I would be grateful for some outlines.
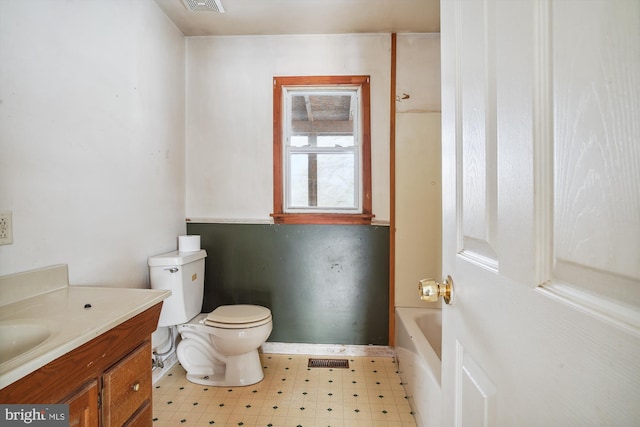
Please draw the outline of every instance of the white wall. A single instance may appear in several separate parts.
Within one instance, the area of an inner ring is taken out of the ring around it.
[[[187,215],[194,220],[269,222],[273,204],[272,145],[272,80],[274,76],[289,75],[371,74],[372,108],[372,141],[373,209],[377,221],[389,221],[389,136],[390,34],[361,34],[357,35],[308,36],[195,37],[187,39]],[[440,61],[439,34],[399,34],[397,38],[397,94],[410,96],[397,102],[396,143],[396,210],[397,230],[396,239],[396,304],[404,306],[424,306],[418,297],[417,280],[426,277],[440,278]]]
[[[441,279],[441,183],[440,40],[439,34],[399,34],[397,38],[396,129],[396,212],[395,305],[412,307],[439,306],[439,303],[427,303],[420,300],[417,288],[418,281],[423,278]]]
[[[361,34],[352,35],[252,36],[187,38],[187,216],[193,219],[244,220],[262,222],[269,221],[273,206],[273,175],[272,168],[273,148],[272,80],[274,76],[295,75],[371,75],[372,191],[373,211],[376,221],[389,221],[389,132],[390,34]]]
[[[0,6],[0,188],[0,209],[13,211],[13,245],[0,247],[0,275],[61,263],[68,263],[71,284],[95,284],[123,287],[144,287],[148,285],[147,256],[175,248],[177,235],[185,232],[184,217],[184,37],[151,0],[67,1],[31,0],[27,1],[1,1]]]

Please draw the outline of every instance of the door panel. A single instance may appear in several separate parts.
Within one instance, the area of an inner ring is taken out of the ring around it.
[[[496,417],[496,387],[477,364],[469,354],[464,351],[464,348],[460,342],[456,342],[457,354],[457,363],[456,376],[459,380],[456,386],[456,394],[459,400],[456,404],[456,412],[455,416],[456,424],[467,426],[476,426],[489,427],[495,425]]]
[[[466,29],[459,39],[460,48],[469,54],[459,58],[459,109],[456,126],[461,130],[461,137],[459,141],[461,157],[459,161],[461,186],[458,190],[461,203],[460,221],[459,228],[462,235],[461,252],[466,256],[493,269],[497,267],[496,253],[494,248],[495,238],[496,204],[495,196],[496,174],[495,98],[492,39],[489,31],[491,27],[490,16],[483,3],[475,2],[460,10],[459,19],[460,25]]]
[[[640,47],[639,36],[640,6],[639,1],[614,1],[615,7],[609,7],[609,3],[593,2],[587,8],[577,1],[557,1],[553,3],[551,29],[554,35],[552,48],[553,74],[554,127],[552,159],[555,163],[553,174],[554,192],[552,227],[553,241],[545,261],[549,268],[547,285],[558,284],[560,294],[567,284],[573,289],[563,296],[570,300],[574,298],[613,319],[632,323],[636,328],[640,326],[639,315],[626,316],[614,308],[615,304],[640,307],[640,294],[634,292],[640,281],[640,233],[637,226],[640,222],[640,124]],[[574,22],[571,32],[561,31],[564,22]],[[598,302],[603,297],[611,304]]]
[[[640,390],[640,172],[640,0],[442,0],[441,5],[442,39],[443,274],[454,277],[454,303],[443,307],[443,377],[444,425],[538,426],[543,425],[633,425],[640,417],[637,401]]]

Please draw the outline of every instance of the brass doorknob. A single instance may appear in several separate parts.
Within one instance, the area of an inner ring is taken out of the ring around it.
[[[419,290],[421,300],[429,302],[437,302],[438,298],[441,296],[446,304],[450,304],[453,296],[453,279],[448,275],[444,283],[439,283],[430,278],[420,280],[418,288]]]
[[[137,382],[131,386],[131,390],[135,392],[139,391],[140,389],[140,384],[141,383]]]

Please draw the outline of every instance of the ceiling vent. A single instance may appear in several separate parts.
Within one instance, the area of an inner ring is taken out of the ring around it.
[[[220,0],[182,0],[185,6],[189,11],[198,12],[210,12],[225,13],[224,9]]]

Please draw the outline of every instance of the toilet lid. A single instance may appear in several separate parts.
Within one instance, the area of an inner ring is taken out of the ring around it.
[[[205,325],[224,328],[242,328],[259,326],[271,321],[271,313],[269,309],[265,307],[254,305],[228,305],[224,306],[220,306],[212,312],[208,314],[205,320]]]

